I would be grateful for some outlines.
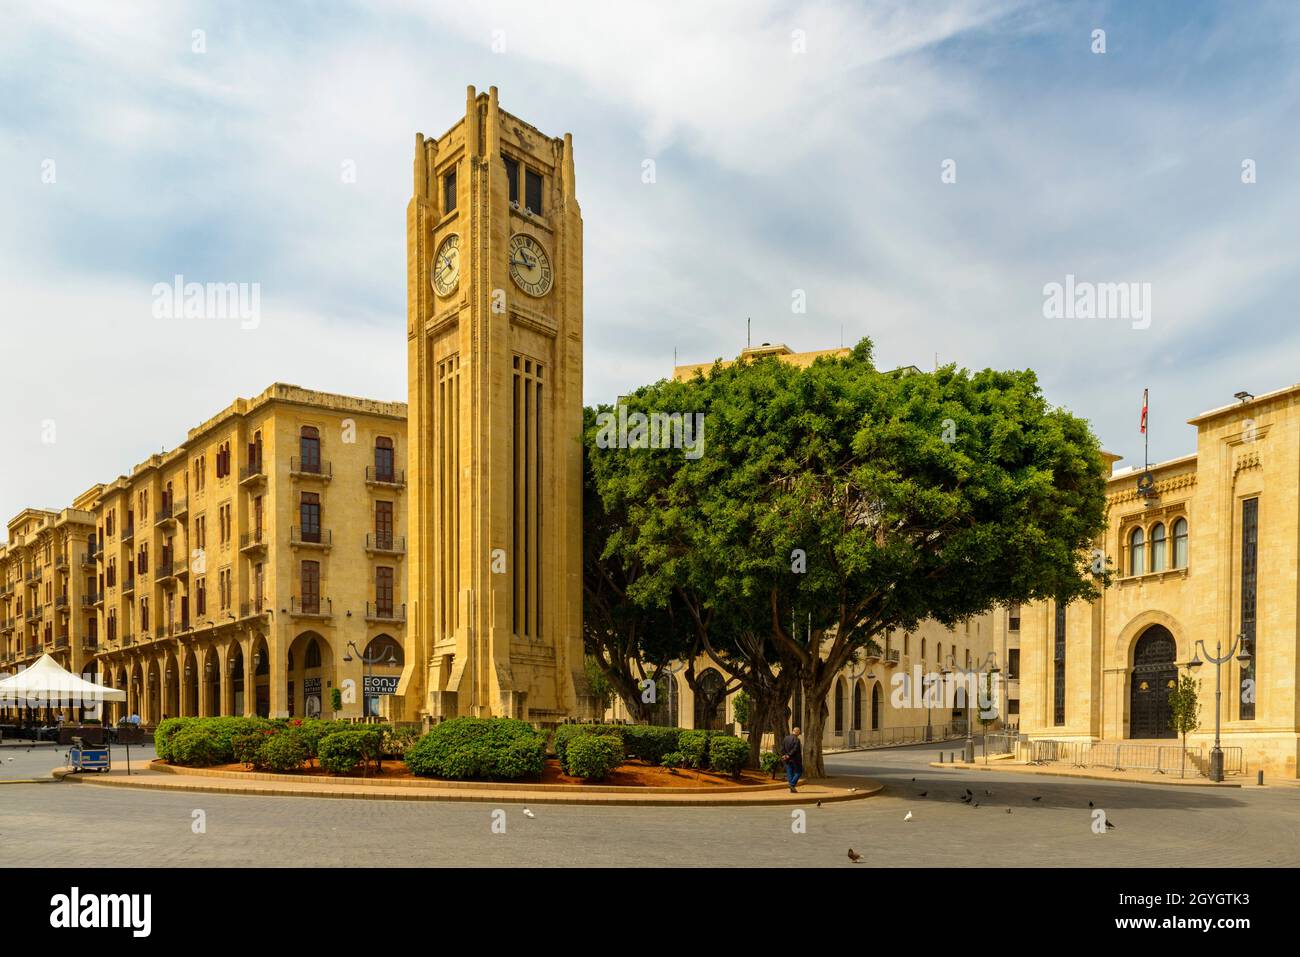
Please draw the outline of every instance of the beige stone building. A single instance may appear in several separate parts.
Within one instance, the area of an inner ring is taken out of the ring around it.
[[[1196,435],[1195,453],[1151,466],[1148,489],[1139,469],[1114,470],[1109,481],[1109,523],[1100,547],[1115,570],[1116,581],[1097,601],[1060,608],[1049,602],[1025,608],[1022,617],[1021,731],[1036,739],[1143,742],[1172,745],[1167,694],[1181,672],[1200,679],[1201,730],[1189,737],[1189,746],[1208,749],[1215,732],[1215,667],[1206,656],[1224,657],[1236,642],[1239,652],[1222,665],[1221,724],[1227,765],[1295,778],[1300,740],[1300,703],[1297,699],[1300,529],[1300,385],[1253,397],[1242,392],[1237,401],[1190,419]],[[1245,663],[1238,659],[1242,646],[1250,653]]]
[[[129,692],[125,705],[110,705],[111,717],[138,712],[146,723],[178,715],[330,715],[332,688],[343,694],[341,717],[397,713],[391,695],[405,662],[406,579],[405,405],[345,397],[276,384],[252,399],[241,399],[189,432],[183,443],[136,466],[129,474],[91,488],[62,513],[26,510],[12,521],[0,564],[6,584],[0,606],[7,629],[0,642],[7,666],[24,666],[48,650],[66,667]]]
[[[411,717],[510,716],[546,725],[588,710],[581,659],[582,411],[582,219],[575,191],[572,138],[552,138],[500,108],[495,87],[482,95],[469,87],[465,115],[440,138],[416,137],[413,195],[407,210],[411,527],[410,588],[412,596],[409,656],[401,687]]]

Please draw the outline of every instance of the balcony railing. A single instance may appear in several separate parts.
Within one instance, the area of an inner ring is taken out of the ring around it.
[[[40,579],[41,575],[39,568],[34,567],[27,571],[25,577],[25,581],[28,582],[36,581]]]
[[[5,633],[12,632],[16,626],[17,620],[11,617],[12,618],[0,618],[0,633]]]
[[[54,645],[54,649],[59,650],[68,647],[69,641],[69,636],[65,634],[55,638]]]
[[[406,607],[404,603],[399,606],[388,603],[378,603],[366,602],[365,620],[372,622],[406,622]]]
[[[123,594],[133,592],[135,588],[135,576],[131,576],[123,579],[122,590]]]
[[[162,524],[174,520],[173,507],[172,503],[166,503],[155,514],[155,525]]]
[[[28,644],[25,649],[25,655],[28,657],[33,657],[39,654],[40,650],[39,645],[33,644]]]
[[[157,565],[154,572],[154,577],[156,581],[175,579],[174,564],[172,560],[162,560]]]
[[[323,460],[311,461],[304,461],[297,457],[290,457],[290,476],[298,478],[328,480],[332,479],[332,462]]]
[[[290,613],[295,616],[310,617],[332,617],[332,600],[328,598],[319,599],[305,602],[296,595],[290,598]]]
[[[135,644],[135,636],[128,632],[124,632],[120,637],[120,643],[122,647],[127,647]]]
[[[250,464],[241,468],[240,477],[240,484],[254,484],[261,481],[265,481],[266,475],[263,469],[263,463],[259,461]]]
[[[80,561],[82,567],[94,567],[98,553],[93,549],[89,550],[89,551],[82,553]]]
[[[88,651],[96,651],[98,648],[97,638],[93,636],[88,636],[82,638],[81,645],[81,649]]]
[[[884,660],[886,664],[891,666],[899,664],[901,660],[901,652],[897,649],[887,649],[884,653]]]
[[[125,527],[122,532],[120,537],[122,542],[126,542],[133,539],[135,532],[134,523]]]
[[[298,526],[291,526],[290,543],[295,546],[313,546],[327,548],[332,547],[332,529],[304,529]]]
[[[380,535],[368,533],[366,537],[366,550],[370,552],[389,554],[406,554],[406,541],[404,536],[394,536],[390,534]]]
[[[67,557],[63,555],[60,555],[56,557],[54,564],[56,570],[61,571],[67,571],[69,564]]]
[[[404,487],[406,483],[403,469],[381,469],[372,465],[366,467],[365,474],[366,484],[387,486],[397,488]]]
[[[28,607],[23,616],[28,623],[39,620],[41,617],[41,609],[38,607]]]
[[[264,529],[256,529],[252,532],[242,533],[240,539],[240,551],[252,551],[266,548],[268,544],[266,530]]]
[[[246,618],[263,615],[269,610],[269,604],[264,597],[251,602],[243,602],[240,606],[240,618]]]
[[[65,595],[60,595],[55,597],[54,602],[54,607],[57,609],[66,609],[69,604],[69,598]]]

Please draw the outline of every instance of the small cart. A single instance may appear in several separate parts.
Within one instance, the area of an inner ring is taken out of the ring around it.
[[[94,771],[107,772],[110,767],[110,753],[108,747],[86,746],[80,738],[75,738],[74,743],[68,753],[68,767],[75,773],[86,771]]]

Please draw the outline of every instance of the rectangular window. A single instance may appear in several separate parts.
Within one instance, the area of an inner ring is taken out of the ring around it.
[[[1019,678],[1020,653],[1020,649],[1008,649],[1007,680],[1015,680]]]
[[[319,614],[320,602],[320,566],[318,562],[312,561],[303,561],[301,565],[301,595],[302,611],[309,614]]]
[[[539,215],[543,212],[542,205],[542,189],[543,179],[541,175],[528,168],[525,172],[525,205],[527,210]]]
[[[519,164],[517,160],[503,153],[502,157],[506,172],[507,179],[509,184],[509,199],[512,205],[517,205],[519,200]]]
[[[1065,667],[1066,645],[1066,605],[1062,602],[1057,602],[1055,620],[1054,663],[1054,724],[1060,726],[1065,724],[1065,686],[1066,672]]]
[[[300,509],[301,538],[302,542],[321,543],[321,507],[318,493],[301,493]]]
[[[384,501],[376,502],[375,523],[375,530],[376,548],[383,550],[391,550],[394,544],[393,527],[393,503]]]
[[[1241,557],[1241,621],[1242,649],[1250,654],[1249,665],[1241,668],[1239,675],[1239,716],[1241,720],[1254,720],[1258,687],[1254,677],[1257,659],[1256,630],[1258,597],[1257,593],[1258,511],[1258,498],[1243,500],[1242,507]]]
[[[456,210],[456,173],[454,168],[443,177],[443,201],[444,199],[443,211],[444,215]]]
[[[391,617],[393,612],[394,594],[393,588],[394,582],[394,569],[390,567],[381,567],[376,569],[376,598],[377,614],[381,617]]]

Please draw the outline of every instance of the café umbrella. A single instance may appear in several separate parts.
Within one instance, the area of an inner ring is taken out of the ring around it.
[[[64,669],[49,654],[44,654],[28,668],[0,680],[0,706],[59,707],[94,707],[104,702],[120,702],[126,700],[126,691],[103,686],[87,680]]]

